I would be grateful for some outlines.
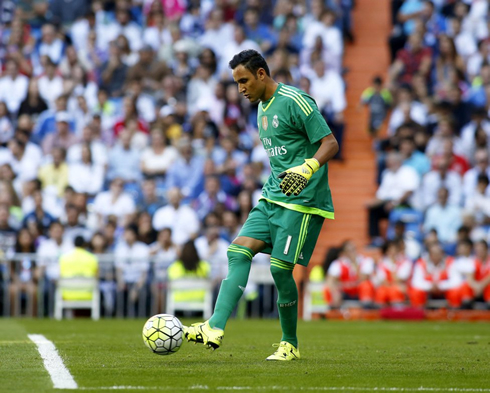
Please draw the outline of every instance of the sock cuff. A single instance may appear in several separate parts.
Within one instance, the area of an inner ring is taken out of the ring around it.
[[[292,271],[293,270],[295,265],[291,263],[282,261],[276,258],[271,257],[271,269],[275,267],[276,268],[284,270]]]
[[[228,248],[227,252],[230,253],[237,253],[241,254],[245,256],[251,261],[253,258],[254,254],[253,250],[245,246],[240,245],[232,243]]]

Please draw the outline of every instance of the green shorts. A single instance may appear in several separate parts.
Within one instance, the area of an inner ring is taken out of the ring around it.
[[[260,252],[269,254],[274,258],[287,262],[307,266],[312,255],[325,218],[318,215],[302,213],[288,209],[262,199],[251,211],[238,236],[249,237],[266,242],[267,247]]]

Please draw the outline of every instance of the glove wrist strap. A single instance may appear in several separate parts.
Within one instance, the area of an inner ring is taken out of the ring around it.
[[[320,165],[319,161],[315,158],[310,158],[312,159],[305,159],[305,163],[310,167],[313,172],[314,173],[318,171],[320,167]]]

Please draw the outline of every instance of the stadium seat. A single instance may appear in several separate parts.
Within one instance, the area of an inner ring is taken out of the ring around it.
[[[98,278],[60,278],[58,281],[55,294],[55,309],[54,313],[55,319],[60,320],[63,318],[63,309],[91,309],[91,316],[93,320],[98,320],[100,317],[100,294],[98,286]],[[91,300],[64,300],[62,294],[63,290],[76,290],[91,291],[93,292]]]
[[[303,319],[307,321],[312,320],[312,314],[315,313],[325,314],[329,309],[328,304],[326,303],[319,304],[315,304],[313,294],[316,293],[323,293],[324,287],[324,282],[308,282],[305,287],[304,294],[303,315]]]
[[[212,284],[211,280],[203,278],[184,278],[171,281],[169,281],[167,285],[167,290],[166,313],[174,315],[176,311],[197,311],[202,312],[205,319],[209,319],[212,314]],[[179,301],[174,298],[175,291],[204,291],[204,296],[202,301]]]

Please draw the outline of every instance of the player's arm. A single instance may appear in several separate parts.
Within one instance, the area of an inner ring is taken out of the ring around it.
[[[325,137],[321,139],[321,144],[319,148],[313,158],[317,160],[320,168],[322,166],[335,156],[339,150],[339,146],[337,141],[333,134],[330,134]]]
[[[329,291],[330,297],[330,299],[325,299],[329,304],[332,307],[340,307],[340,306],[342,302],[342,297],[339,280],[338,278],[331,275],[327,275],[325,288]]]
[[[304,164],[288,169],[277,176],[282,179],[280,186],[282,192],[288,196],[292,194],[297,195],[305,188],[312,175],[320,169],[320,167],[326,163],[335,156],[339,149],[338,143],[333,134],[330,134],[321,139],[321,144],[313,158],[305,158]]]

